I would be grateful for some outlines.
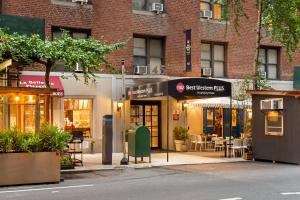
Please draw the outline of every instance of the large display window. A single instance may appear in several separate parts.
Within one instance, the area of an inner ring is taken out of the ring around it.
[[[40,125],[46,122],[49,122],[49,104],[48,106],[50,100],[49,96],[45,95],[35,95],[13,94],[2,94],[0,97],[0,129],[12,128],[16,128],[22,131],[27,131],[34,132],[38,129]]]
[[[72,132],[73,131],[79,131],[83,132],[85,138],[92,138],[92,99],[86,99],[70,98],[68,99],[64,99],[64,114],[65,130]]]

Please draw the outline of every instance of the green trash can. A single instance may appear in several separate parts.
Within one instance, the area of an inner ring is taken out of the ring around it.
[[[144,157],[149,157],[149,161],[151,164],[151,153],[150,136],[150,132],[148,128],[144,126],[138,126],[140,127],[136,127],[135,131],[129,131],[128,134],[128,161],[129,163],[129,158],[130,156],[135,157],[135,163],[137,163],[137,158],[140,157],[141,157],[142,162]]]

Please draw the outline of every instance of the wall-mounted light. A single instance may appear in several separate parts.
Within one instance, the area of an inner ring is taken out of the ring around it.
[[[17,96],[15,96],[15,100],[17,103],[20,99],[20,98],[17,94]]]
[[[121,111],[121,110],[123,106],[123,102],[119,101],[117,104],[117,110],[118,112]]]
[[[189,104],[189,103],[185,101],[183,102],[182,103],[182,111],[186,110]]]

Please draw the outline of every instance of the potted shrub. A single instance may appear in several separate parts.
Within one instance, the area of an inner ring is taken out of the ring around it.
[[[4,130],[0,131],[0,186],[27,184],[45,183],[60,182],[60,154],[67,146],[71,138],[71,134],[62,130],[55,126],[52,126],[45,123],[37,133],[25,132],[20,131],[15,128],[8,130]]]
[[[70,155],[68,154],[64,154],[63,156],[62,154],[60,161],[62,171],[63,170],[70,169],[74,169],[74,167],[75,167],[73,163]]]
[[[175,149],[177,151],[182,151],[183,149],[184,144],[185,146],[185,142],[188,138],[188,129],[185,128],[181,126],[176,126],[178,127],[175,127],[173,131],[174,135]]]

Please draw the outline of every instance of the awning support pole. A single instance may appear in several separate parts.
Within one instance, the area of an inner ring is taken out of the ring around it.
[[[230,133],[229,137],[230,135],[229,143],[230,147],[229,145],[229,159],[231,156],[232,142],[232,138],[231,140],[232,134],[232,96],[230,96]]]
[[[169,115],[170,110],[169,105],[170,107],[169,102],[170,102],[169,99],[171,97],[167,96],[167,162],[169,162],[169,121],[170,113]]]

